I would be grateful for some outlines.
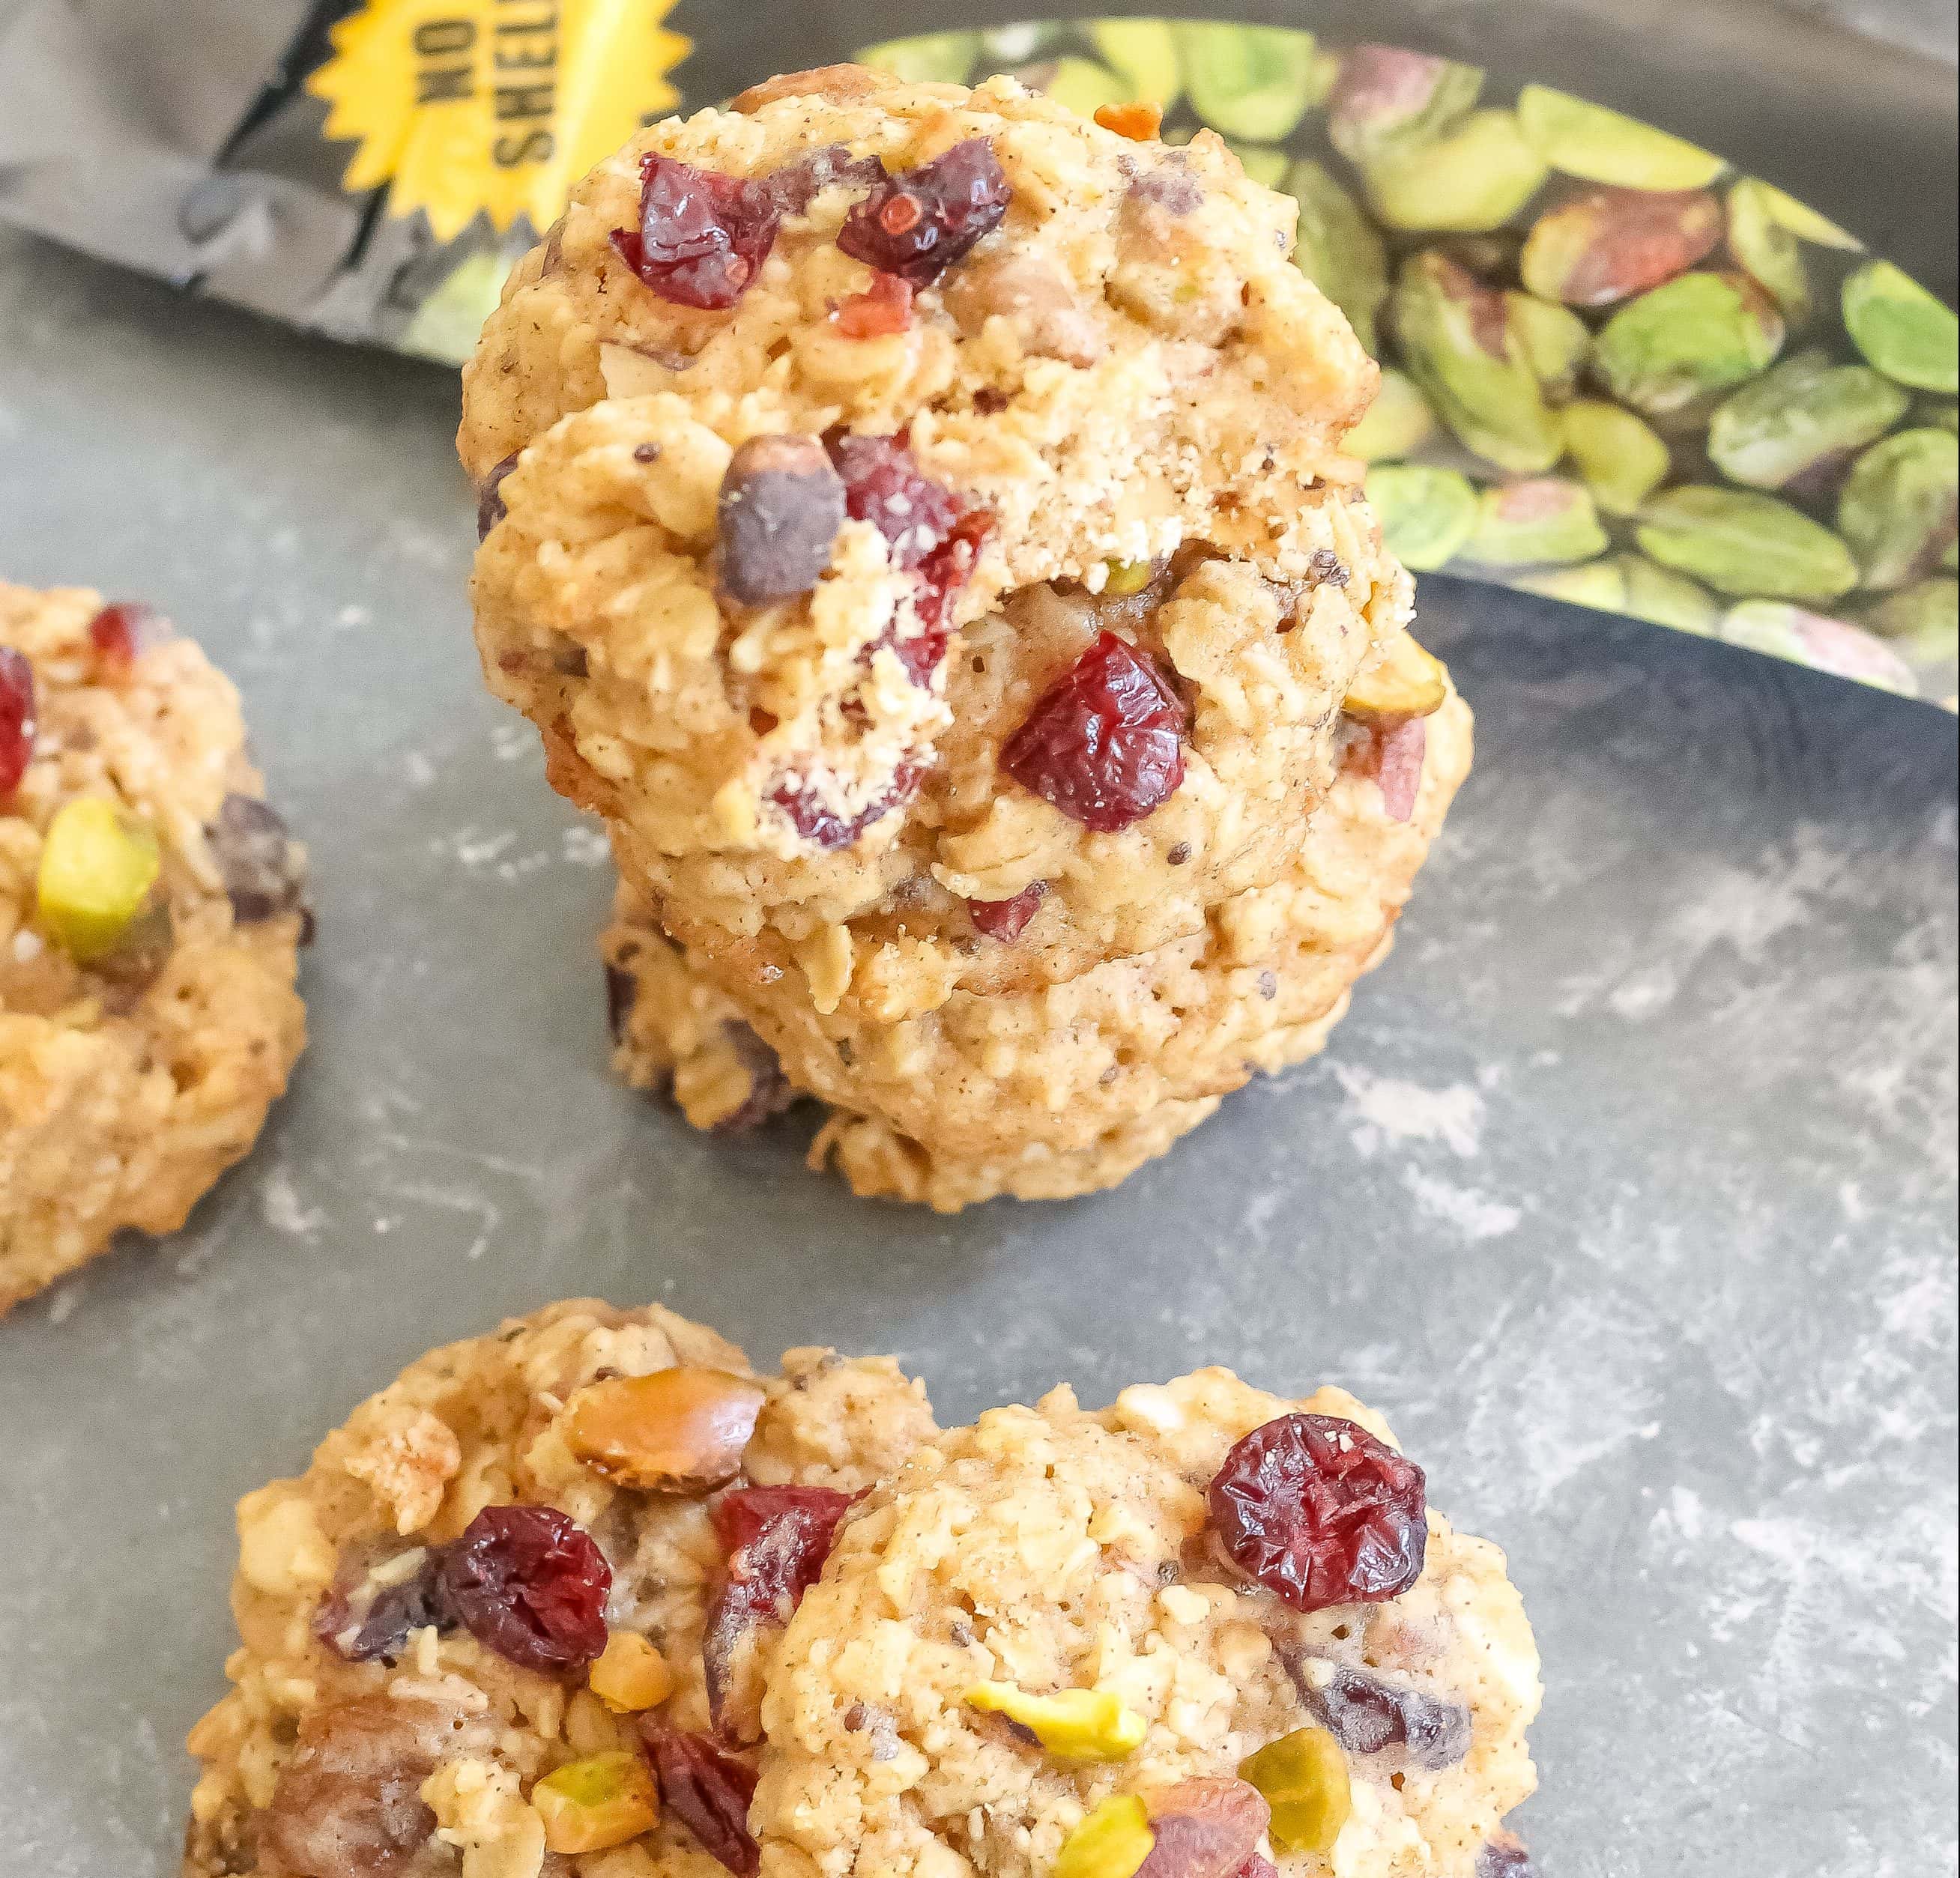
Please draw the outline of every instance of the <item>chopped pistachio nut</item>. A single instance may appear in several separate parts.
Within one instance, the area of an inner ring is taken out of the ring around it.
[[[616,1714],[637,1713],[655,1708],[670,1697],[675,1686],[673,1674],[660,1651],[644,1636],[629,1631],[616,1630],[609,1635],[605,1649],[589,1671],[588,1683],[593,1694]]]
[[[1241,1765],[1238,1774],[1266,1800],[1273,1810],[1268,1833],[1275,1845],[1286,1850],[1325,1852],[1332,1850],[1351,1810],[1351,1787],[1344,1754],[1335,1737],[1326,1729],[1306,1727],[1278,1739],[1254,1753]]]
[[[1154,1849],[1155,1840],[1143,1800],[1133,1794],[1107,1798],[1091,1811],[1064,1842],[1054,1868],[1053,1878],[1133,1878]]]
[[[659,1818],[659,1800],[651,1773],[641,1756],[623,1750],[598,1754],[566,1764],[536,1782],[530,1796],[531,1807],[543,1822],[547,1849],[559,1854],[575,1854],[602,1851],[625,1844],[652,1827]]]
[[[45,834],[38,869],[37,896],[40,923],[75,959],[86,964],[111,952],[142,910],[161,871],[161,853],[156,834],[149,825],[106,798],[88,797],[70,801],[55,815]]]
[[[1151,563],[1147,561],[1110,561],[1104,563],[1105,580],[1102,591],[1106,596],[1122,597],[1138,593],[1149,585],[1154,570]]]
[[[1344,700],[1344,709],[1351,714],[1376,718],[1427,717],[1441,707],[1447,694],[1443,667],[1405,631],[1392,641],[1381,663],[1357,678]]]
[[[1030,1695],[1008,1683],[988,1682],[976,1685],[966,1691],[965,1702],[982,1712],[999,1714],[1029,1730],[1046,1751],[1061,1759],[1084,1762],[1108,1762],[1122,1759],[1133,1752],[1144,1740],[1148,1724],[1112,1693],[1096,1689],[1069,1689],[1048,1697]]]

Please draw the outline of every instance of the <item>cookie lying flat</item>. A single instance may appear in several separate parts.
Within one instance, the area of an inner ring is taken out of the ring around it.
[[[1314,1053],[1341,1015],[1354,982],[1385,953],[1396,919],[1471,759],[1471,716],[1452,693],[1426,722],[1419,780],[1382,783],[1373,732],[1351,726],[1345,766],[1285,874],[1216,908],[1202,933],[1027,992],[959,994],[918,1017],[880,1025],[848,1009],[816,1013],[794,973],[740,999],[730,994],[724,960],[676,948],[627,888],[603,940],[618,1069],[635,1086],[668,1088],[695,1125],[733,1133],[766,1119],[800,1092],[819,1095],[834,1111],[816,1154],[834,1158],[857,1191],[926,1202],[946,1211],[1001,1193],[1058,1198],[1113,1184],[1202,1120],[1256,1070],[1274,1072]]]
[[[297,953],[307,927],[304,853],[262,799],[262,780],[249,760],[236,691],[194,644],[141,606],[111,606],[80,589],[39,593],[0,584],[0,1311],[103,1250],[121,1228],[167,1233],[253,1142],[305,1042],[304,1011],[294,989]]]
[[[1134,1387],[1093,1414],[1060,1389],[1033,1409],[1004,1408],[924,1445],[842,1528],[819,1584],[803,1598],[776,1656],[762,1711],[768,1740],[751,1817],[765,1878],[1483,1878],[1529,1870],[1501,1822],[1535,1784],[1524,1737],[1541,1700],[1536,1648],[1500,1552],[1426,1509],[1421,1472],[1393,1449],[1381,1422],[1339,1390],[1290,1403],[1211,1369],[1163,1387]]]
[[[192,1731],[190,1749],[205,1762],[187,1836],[184,1878],[721,1878],[743,1867],[763,1672],[790,1605],[815,1573],[851,1500],[935,1432],[922,1389],[886,1360],[842,1361],[816,1349],[787,1352],[779,1377],[758,1378],[733,1345],[656,1305],[632,1311],[574,1301],[424,1357],[320,1445],[307,1472],[248,1495],[239,1505],[240,1565],[232,1598],[242,1642],[226,1666],[234,1688]]]

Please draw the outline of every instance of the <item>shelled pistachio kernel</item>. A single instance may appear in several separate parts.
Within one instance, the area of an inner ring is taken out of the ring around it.
[[[1268,1744],[1246,1759],[1238,1769],[1239,1777],[1257,1790],[1272,1808],[1269,1834],[1274,1843],[1284,1849],[1324,1852],[1332,1848],[1351,1809],[1351,1788],[1344,1753],[1335,1737],[1326,1729],[1310,1727],[1297,1730]]]
[[[1054,1866],[1053,1878],[1133,1878],[1155,1848],[1155,1838],[1144,1801],[1135,1795],[1120,1795],[1102,1800],[1082,1821],[1064,1841]]]
[[[967,1689],[964,1702],[982,1712],[999,1714],[1031,1733],[1045,1750],[1061,1759],[1083,1762],[1113,1762],[1126,1757],[1141,1743],[1148,1730],[1144,1718],[1125,1706],[1115,1694],[1097,1689],[1068,1689],[1052,1696],[1032,1695],[1008,1683],[986,1681]]]
[[[68,802],[54,817],[44,836],[37,877],[37,900],[40,923],[75,959],[85,964],[111,952],[142,910],[161,870],[161,852],[155,833],[148,824],[106,798],[88,797]]]
[[[555,1854],[577,1854],[603,1851],[627,1843],[657,1823],[660,1802],[652,1775],[642,1756],[618,1749],[597,1754],[565,1765],[534,1784],[530,1803],[543,1823],[546,1847]]]
[[[1344,709],[1350,714],[1373,718],[1405,718],[1428,716],[1440,709],[1447,695],[1444,668],[1405,631],[1392,640],[1381,663],[1357,677],[1344,699]]]
[[[706,1367],[678,1365],[641,1376],[606,1378],[577,1391],[566,1404],[564,1421],[566,1443],[575,1456],[596,1471],[630,1488],[646,1490],[703,1490],[721,1485],[734,1476],[765,1399],[765,1390],[754,1379]]]
[[[593,1694],[614,1714],[636,1714],[657,1707],[672,1694],[675,1684],[673,1675],[661,1653],[646,1637],[633,1632],[615,1629],[609,1637],[606,1648],[588,1672],[588,1685]]]
[[[1105,580],[1102,591],[1105,596],[1123,597],[1137,594],[1149,586],[1153,574],[1153,564],[1148,561],[1112,561],[1104,562]]]

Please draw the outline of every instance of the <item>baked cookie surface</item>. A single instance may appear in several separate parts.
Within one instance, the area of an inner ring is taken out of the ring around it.
[[[833,1530],[860,1494],[935,1431],[922,1389],[885,1359],[842,1360],[815,1349],[787,1352],[779,1375],[759,1377],[734,1345],[657,1305],[632,1311],[574,1300],[429,1354],[327,1437],[304,1476],[275,1482],[241,1501],[233,1605],[242,1642],[225,1666],[234,1689],[192,1731],[189,1747],[204,1764],[186,1842],[185,1878],[723,1878],[753,1853],[744,1820],[759,1727],[760,1679],[789,1605],[819,1566]]]
[[[304,852],[263,799],[234,688],[192,641],[139,605],[110,605],[79,589],[37,592],[0,584],[0,1311],[102,1251],[120,1229],[167,1233],[253,1142],[305,1043],[304,1011],[294,986],[306,927]]]
[[[1127,1389],[1109,1410],[1085,1412],[1064,1388],[1032,1408],[1002,1408],[924,1445],[856,1514],[788,1629],[763,1705],[768,1742],[752,1815],[764,1877],[1131,1878],[1141,1870],[1225,1878],[1277,1871],[1286,1878],[1476,1878],[1529,1869],[1501,1822],[1535,1784],[1524,1737],[1541,1699],[1536,1647],[1500,1552],[1426,1509],[1421,1473],[1394,1449],[1379,1419],[1338,1389],[1291,1403],[1209,1369],[1166,1385]]]

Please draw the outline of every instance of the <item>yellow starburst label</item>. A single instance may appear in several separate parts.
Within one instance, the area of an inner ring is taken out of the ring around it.
[[[681,101],[668,75],[691,49],[691,40],[663,24],[676,0],[372,0],[333,29],[332,57],[307,80],[307,89],[330,103],[326,135],[358,143],[344,179],[350,192],[387,186],[392,213],[424,212],[439,240],[455,238],[480,212],[501,232],[523,218],[540,231],[558,217],[571,183],[649,121]]]

